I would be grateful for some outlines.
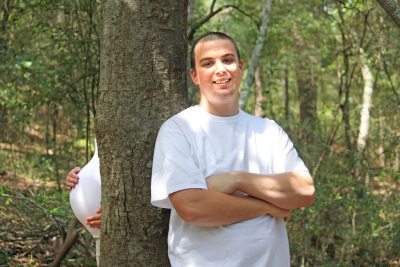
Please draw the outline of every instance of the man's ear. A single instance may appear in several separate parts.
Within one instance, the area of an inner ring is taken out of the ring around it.
[[[198,81],[197,74],[196,70],[192,68],[190,68],[190,75],[193,82],[193,84],[198,85]]]
[[[243,69],[244,64],[242,59],[240,59],[239,62],[239,66],[240,70],[244,70]]]

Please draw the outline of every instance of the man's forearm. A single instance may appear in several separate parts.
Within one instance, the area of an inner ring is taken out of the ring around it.
[[[186,189],[170,195],[170,199],[179,216],[184,220],[195,225],[202,226],[213,227],[232,224],[260,216],[269,214],[271,216],[284,218],[289,216],[290,214],[288,210],[281,209],[261,200],[250,197],[241,197],[213,191],[197,189]]]
[[[314,197],[315,191],[313,180],[310,175],[304,172],[292,172],[270,175],[265,175],[242,172],[238,174],[237,186],[237,190],[244,192],[252,196],[269,202],[279,207],[286,209],[296,209],[310,205],[314,202],[315,196]]]
[[[270,175],[258,174],[243,172],[229,172],[213,175],[207,178],[207,183],[210,190],[231,194],[238,190],[251,196],[268,202],[284,209],[294,209],[307,206],[314,202],[314,194],[315,190],[312,177],[307,172],[292,172]]]

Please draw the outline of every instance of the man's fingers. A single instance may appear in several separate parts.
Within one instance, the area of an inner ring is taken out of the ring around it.
[[[67,177],[67,181],[74,182],[76,183],[79,179],[79,176],[76,174],[69,174]]]
[[[66,181],[66,183],[70,185],[74,185],[78,183],[79,179],[75,179],[75,178],[68,177]]]
[[[94,218],[97,216],[92,216],[94,217],[87,218],[86,223],[88,225],[93,228],[100,228],[101,224],[101,218]]]
[[[99,228],[101,227],[101,208],[100,208],[96,210],[97,213],[98,214],[91,216],[87,217],[85,221],[86,224],[93,228]],[[100,209],[100,213],[97,212],[97,211],[99,211]]]
[[[67,190],[69,191],[74,188],[77,183],[78,182],[72,182],[69,180],[66,181]]]
[[[80,168],[78,167],[76,167],[69,172],[67,177],[69,177],[77,179],[78,177],[78,173],[80,172]]]
[[[79,178],[78,173],[80,172],[80,168],[78,167],[76,167],[70,171],[67,176],[66,180],[67,190],[69,191],[75,187],[75,185],[79,182]]]
[[[101,213],[100,213],[98,214],[97,214],[90,216],[86,218],[86,223],[89,223],[95,221],[101,220]]]
[[[97,220],[99,221],[93,221],[87,224],[89,225],[89,226],[93,228],[97,228],[100,229],[101,227],[101,220]]]
[[[75,167],[71,172],[75,173],[73,174],[78,174],[80,171],[80,167]]]

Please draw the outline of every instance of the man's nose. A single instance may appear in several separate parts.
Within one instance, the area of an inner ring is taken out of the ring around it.
[[[224,64],[222,63],[224,62],[218,61],[216,63],[216,73],[218,74],[227,72],[226,71],[226,69]]]

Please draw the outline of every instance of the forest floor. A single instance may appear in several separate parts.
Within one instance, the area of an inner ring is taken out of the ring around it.
[[[63,242],[69,222],[73,216],[68,205],[67,194],[58,192],[56,182],[37,179],[26,178],[7,174],[4,171],[0,176],[0,266],[48,266],[54,259]],[[94,255],[93,241],[86,231],[79,227],[79,236],[77,241],[64,260],[61,266],[95,266]]]

